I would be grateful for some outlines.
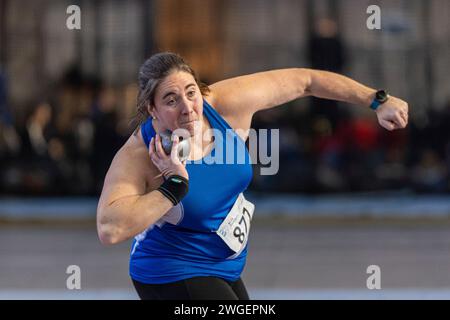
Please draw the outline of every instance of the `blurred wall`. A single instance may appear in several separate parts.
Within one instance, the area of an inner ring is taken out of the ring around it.
[[[70,185],[70,192],[79,194],[99,192],[105,173],[116,151],[128,137],[127,124],[135,112],[138,68],[152,53],[165,50],[178,52],[190,62],[203,81],[210,83],[229,77],[276,68],[309,67],[339,72],[375,88],[382,87],[410,103],[410,125],[407,130],[388,134],[379,128],[371,110],[320,99],[301,99],[285,106],[256,114],[253,123],[254,129],[279,127],[283,132],[280,138],[280,173],[274,177],[254,177],[255,188],[273,191],[347,191],[412,188],[435,192],[450,191],[450,137],[447,128],[450,117],[450,82],[447,77],[450,66],[450,2],[446,0],[400,0],[378,1],[344,0],[208,0],[131,0],[127,1],[109,0],[0,0],[0,151],[0,162],[4,169],[0,176],[6,182],[3,190],[21,193],[27,188],[32,193],[44,188],[34,186],[44,180],[39,172],[54,171],[47,180],[52,193]],[[81,30],[70,30],[66,27],[67,7],[73,3],[81,7]],[[368,5],[381,6],[382,30],[369,30],[366,26]],[[40,168],[29,167],[28,150],[44,163]],[[46,154],[34,154],[41,144],[46,145]],[[51,114],[41,118],[39,109]],[[75,178],[83,181],[69,184]]]
[[[84,74],[95,74],[109,84],[121,84],[135,81],[137,70],[142,61],[154,51],[171,50],[181,53],[193,64],[203,78],[214,81],[230,76],[278,67],[308,66],[306,50],[310,22],[325,15],[335,18],[339,24],[340,33],[349,56],[346,73],[365,83],[375,86],[382,84],[398,95],[411,100],[424,109],[442,106],[449,97],[450,85],[446,78],[450,65],[450,28],[449,24],[450,2],[445,0],[407,0],[373,1],[349,0],[331,1],[285,0],[275,1],[257,0],[241,1],[161,0],[149,1],[133,0],[127,1],[1,0],[2,15],[1,50],[2,60],[10,82],[9,98],[14,107],[21,109],[26,102],[45,91],[52,81],[56,81],[72,65],[78,65]],[[365,27],[367,7],[372,4],[381,5],[383,32],[369,30]],[[80,31],[66,29],[66,7],[77,3],[82,8],[82,27]],[[424,88],[432,90],[419,95],[414,93]]]

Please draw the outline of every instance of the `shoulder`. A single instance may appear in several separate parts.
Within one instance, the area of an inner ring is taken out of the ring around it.
[[[137,181],[144,180],[149,183],[153,181],[155,176],[158,175],[158,170],[153,164],[149,155],[147,146],[143,138],[140,129],[136,134],[132,134],[126,142],[115,155],[108,173],[111,177],[115,177],[120,180],[124,179]]]
[[[217,92],[212,89],[209,95],[202,97],[210,106],[215,109],[218,114],[227,122],[232,129],[237,130],[237,134],[245,141],[248,137],[248,131],[251,127],[251,123],[253,114],[250,113],[240,112],[238,110],[231,108],[225,104],[221,103],[220,99],[217,99]]]
[[[244,111],[242,108],[237,108],[242,102],[242,92],[243,87],[240,82],[241,77],[237,77],[235,78],[230,78],[219,81],[209,85],[209,93],[204,97],[215,110],[223,116],[229,117],[230,116],[234,116]]]
[[[233,110],[227,100],[230,100],[232,93],[227,86],[224,86],[224,81],[220,81],[213,84],[209,86],[210,91],[204,98],[220,115],[225,117],[234,116],[236,110]],[[227,82],[231,79],[228,79]]]
[[[220,82],[209,86],[210,90],[209,94],[203,97],[208,103],[212,107],[227,121],[233,129],[243,129],[245,130],[249,128],[253,114],[250,108],[245,108],[240,106],[235,100],[239,100],[239,94],[234,94],[229,88],[225,88]]]
[[[142,167],[146,166],[148,154],[147,149],[140,130],[136,134],[132,134],[125,143],[119,150],[116,154],[113,160],[112,165],[116,165],[120,167],[126,166],[131,168],[137,166]]]
[[[101,207],[119,198],[129,196],[142,195],[156,189],[161,182],[154,178],[157,174],[156,170],[149,156],[145,145],[139,131],[136,135],[132,134],[124,145],[119,150],[114,157],[105,178],[98,206]]]

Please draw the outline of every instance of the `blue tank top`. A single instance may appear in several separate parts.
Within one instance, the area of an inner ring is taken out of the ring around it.
[[[233,257],[234,253],[215,232],[223,221],[234,204],[239,194],[246,190],[252,179],[252,169],[250,157],[244,142],[214,108],[204,100],[203,107],[203,112],[213,129],[220,131],[221,135],[215,136],[214,147],[210,153],[202,159],[197,161],[188,161],[186,166],[189,176],[189,192],[178,205],[172,208],[166,216],[172,216],[170,223],[160,220],[142,233],[136,236],[132,245],[130,257],[130,278],[143,283],[156,284],[172,282],[198,276],[215,276],[231,281],[235,281],[240,277],[245,265],[247,253],[247,245],[238,256]],[[150,117],[141,127],[142,136],[147,146],[155,134]],[[224,162],[210,164],[222,154]]]

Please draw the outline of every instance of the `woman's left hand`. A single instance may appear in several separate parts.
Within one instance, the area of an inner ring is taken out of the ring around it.
[[[376,112],[378,119],[379,124],[383,127],[390,131],[398,129],[402,129],[406,127],[408,123],[408,115],[409,109],[408,104],[404,101],[400,99],[391,96],[388,101],[383,104],[379,106]]]

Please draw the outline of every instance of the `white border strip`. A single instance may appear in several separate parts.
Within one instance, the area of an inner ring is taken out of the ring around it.
[[[303,290],[289,289],[271,289],[260,288],[256,289],[249,289],[249,294],[252,300],[450,300],[450,288],[428,289],[417,288],[405,289],[384,289],[380,290],[348,289],[307,289]],[[139,300],[138,296],[133,290],[121,289],[99,290],[40,290],[2,289],[0,292],[0,300]]]

